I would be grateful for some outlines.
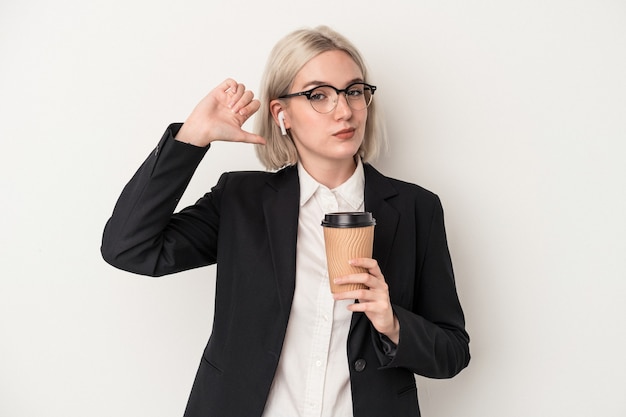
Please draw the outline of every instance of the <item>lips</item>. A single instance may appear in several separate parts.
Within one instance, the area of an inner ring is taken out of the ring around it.
[[[343,129],[333,134],[333,136],[337,137],[341,139],[351,139],[354,135],[355,133],[355,129],[351,128],[346,128],[348,129]]]

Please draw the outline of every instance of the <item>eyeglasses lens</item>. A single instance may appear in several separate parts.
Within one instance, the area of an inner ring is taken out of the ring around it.
[[[319,87],[311,92],[310,98],[310,102],[314,109],[321,113],[327,113],[331,111],[336,107],[338,100],[338,94],[333,88],[327,87]],[[365,84],[358,83],[352,85],[344,92],[347,102],[351,109],[356,110],[363,110],[371,103],[372,97],[372,90]]]

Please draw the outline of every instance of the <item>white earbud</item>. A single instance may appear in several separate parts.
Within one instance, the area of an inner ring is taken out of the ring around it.
[[[287,133],[284,122],[284,112],[282,111],[280,111],[277,116],[278,119],[281,132],[282,135],[286,137]]]

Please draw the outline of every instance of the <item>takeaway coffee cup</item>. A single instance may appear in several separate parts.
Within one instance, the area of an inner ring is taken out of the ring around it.
[[[326,214],[322,222],[331,292],[335,293],[348,291],[367,287],[362,284],[350,284],[338,285],[334,284],[334,278],[351,274],[367,272],[365,268],[352,266],[347,262],[351,259],[372,257],[375,220],[370,212],[342,212]]]

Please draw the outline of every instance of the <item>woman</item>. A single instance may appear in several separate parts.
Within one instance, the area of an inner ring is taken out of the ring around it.
[[[369,165],[384,138],[373,98],[376,87],[370,84],[361,55],[349,41],[327,27],[292,32],[277,44],[270,56],[263,79],[260,102],[242,84],[228,78],[199,102],[184,124],[171,124],[157,147],[123,190],[104,232],[102,253],[106,261],[119,268],[141,274],[158,276],[210,264],[218,263],[214,322],[184,416],[420,416],[414,374],[444,379],[458,374],[469,363],[469,341],[457,295],[445,234],[442,208],[437,196],[418,186],[385,177]],[[369,271],[340,278],[337,283],[362,283],[368,288],[330,295],[320,220],[329,211],[371,211],[376,221],[373,259],[355,259],[350,262]],[[218,140],[257,144],[258,157],[271,171],[224,173],[215,187],[195,204],[173,215],[177,202],[211,143]],[[257,135],[240,128],[258,109]]]

